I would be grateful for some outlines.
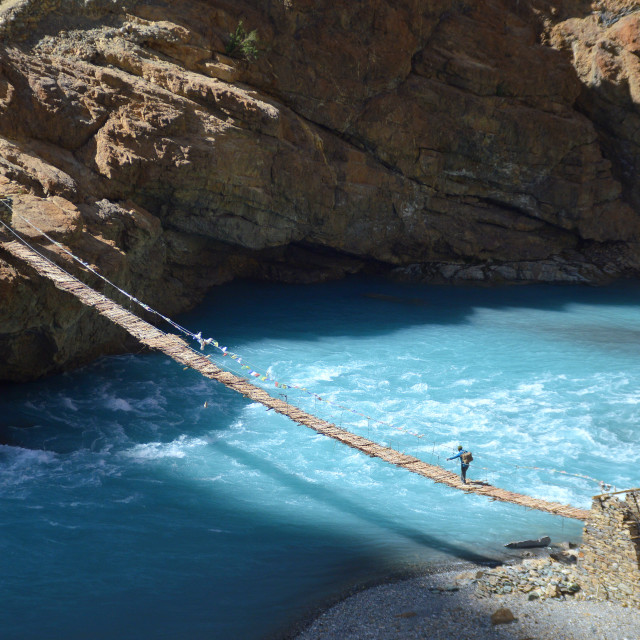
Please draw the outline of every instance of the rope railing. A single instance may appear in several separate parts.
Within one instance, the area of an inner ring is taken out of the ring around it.
[[[230,351],[213,338],[202,338],[202,332],[194,333],[146,304],[114,283],[49,235],[26,218],[13,210],[10,199],[5,198],[0,201],[12,214],[17,216],[42,236],[60,249],[84,268],[149,313],[154,315],[172,326],[183,334],[198,342],[201,350],[210,345],[217,349],[223,356],[228,356],[251,376],[263,381],[273,382],[276,388],[287,389],[296,389],[315,397],[319,401],[332,405],[338,409],[346,411],[382,425],[422,438],[424,434],[413,432],[388,422],[377,419],[349,407],[341,405],[320,396],[304,387],[291,383],[280,382],[268,373],[259,373],[258,368],[249,363],[240,355]],[[28,243],[4,222],[1,224],[15,236],[33,249]]]
[[[184,339],[174,334],[165,334],[152,325],[64,271],[23,244],[15,240],[5,241],[0,238],[0,248],[26,264],[38,274],[51,281],[55,287],[72,295],[80,302],[93,309],[126,331],[144,345],[165,354],[178,363],[200,373],[205,377],[219,382],[248,399],[258,403],[322,435],[344,444],[367,455],[463,492],[481,495],[487,498],[574,519],[587,520],[590,512],[570,505],[528,496],[494,486],[485,481],[475,481],[464,484],[457,474],[426,462],[414,456],[408,455],[351,432],[273,396],[247,380],[218,367],[207,357],[188,346]]]
[[[11,199],[0,197],[0,202],[12,215],[17,217],[87,270],[148,313],[152,314],[199,344],[200,351],[204,351],[207,346],[211,346],[218,351],[217,362],[227,370],[237,366],[242,375],[247,374],[262,382],[272,382],[276,388],[286,391],[291,390],[304,393],[316,402],[321,402],[334,412],[344,412],[366,419],[369,427],[371,423],[384,426],[419,439],[424,439],[428,435],[368,415],[351,407],[323,397],[305,387],[276,379],[269,373],[260,373],[260,367],[255,367],[242,356],[232,351],[213,338],[202,338],[202,332],[195,333],[154,309],[117,285],[25,217],[14,210]],[[523,465],[500,459],[500,465],[498,469],[487,466],[474,465],[474,469],[501,474],[505,468],[534,470],[554,474],[560,474],[599,483],[601,480],[585,475],[551,468]],[[7,223],[7,219],[0,215],[0,225],[20,242],[33,251],[44,260],[54,265],[70,277],[74,277],[35,248],[26,239]],[[440,466],[440,459],[448,445],[438,444],[434,441],[431,457],[436,457]],[[200,355],[199,351],[186,344],[189,350],[196,354]],[[202,354],[210,360],[217,354]],[[496,456],[482,453],[484,459]],[[223,357],[225,365],[220,364]]]
[[[22,220],[50,242],[56,246],[84,268],[113,288],[146,311],[158,317],[172,326],[182,333],[197,340],[196,335],[164,315],[147,305],[131,294],[124,290],[100,273],[85,261],[78,257],[57,241],[22,215],[16,213],[12,206],[12,200],[9,198],[0,198],[0,202],[10,211],[13,216],[17,215]],[[0,220],[3,226],[7,229],[22,242],[28,246],[31,246],[4,221]]]

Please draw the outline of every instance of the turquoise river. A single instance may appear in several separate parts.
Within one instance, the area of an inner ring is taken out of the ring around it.
[[[0,635],[4,640],[43,639],[279,639],[322,605],[359,586],[404,573],[468,561],[489,562],[503,557],[506,541],[549,534],[554,541],[580,539],[581,523],[458,492],[361,454],[298,425],[155,353],[104,358],[83,369],[29,384],[0,386]],[[456,471],[458,466],[445,460],[460,443],[474,451],[469,477],[544,498],[588,507],[601,479],[621,489],[639,485],[640,284],[620,283],[602,288],[536,286],[501,288],[448,288],[358,278],[311,286],[235,283],[217,288],[197,310],[178,319],[186,327],[215,339],[269,380],[251,379],[311,412],[372,439]],[[247,375],[231,357],[209,348],[215,361]]]

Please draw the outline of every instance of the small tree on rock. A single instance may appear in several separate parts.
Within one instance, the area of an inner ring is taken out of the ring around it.
[[[230,39],[225,48],[225,53],[230,56],[247,60],[256,60],[259,54],[258,45],[259,43],[257,29],[247,33],[241,20],[238,24],[234,33],[229,34]]]

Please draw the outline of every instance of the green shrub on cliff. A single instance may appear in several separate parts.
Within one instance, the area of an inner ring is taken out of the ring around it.
[[[238,24],[234,33],[229,34],[230,39],[226,46],[225,53],[230,56],[240,58],[247,60],[253,60],[257,59],[259,53],[258,46],[259,42],[258,40],[257,29],[247,33],[241,20]]]

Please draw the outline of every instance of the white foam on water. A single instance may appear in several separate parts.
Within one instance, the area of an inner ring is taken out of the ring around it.
[[[114,502],[124,504],[130,504],[136,502],[137,502],[142,498],[142,494],[140,493],[136,493],[120,499],[115,499]]]
[[[84,449],[69,453],[60,454],[49,451],[22,449],[15,447],[6,447],[0,453],[0,458],[4,458],[9,462],[0,466],[0,486],[6,495],[24,499],[35,499],[43,493],[53,493],[62,488],[70,493],[81,488],[100,487],[107,477],[117,477],[121,472],[121,468],[102,454],[96,454]],[[69,501],[64,501],[64,506],[68,505]],[[61,506],[60,500],[55,503]],[[6,456],[6,449],[10,450]]]
[[[407,361],[424,362],[428,361],[422,356],[418,355],[414,353],[405,353],[407,354],[398,355],[397,358],[400,361]]]
[[[288,445],[289,441],[284,438],[257,439],[253,438],[248,441],[245,439],[230,439],[226,440],[227,444],[238,449],[259,457],[269,459],[271,453],[279,451],[281,447]],[[258,434],[258,436],[262,435],[264,438],[264,434]]]
[[[126,456],[139,461],[157,460],[167,458],[184,458],[194,450],[206,446],[210,443],[202,438],[192,438],[182,434],[178,439],[168,443],[153,442],[137,445],[123,452]]]
[[[28,486],[34,482],[55,472],[60,463],[59,456],[53,452],[47,451],[27,449],[5,445],[0,445],[0,457],[3,461],[0,465],[0,485],[6,490]]]
[[[315,474],[318,478],[327,480],[333,482],[338,481],[342,481],[347,475],[345,471],[341,471],[328,469],[316,469]]]
[[[305,367],[303,376],[297,375],[291,382],[300,386],[308,387],[323,382],[331,382],[340,377],[361,369],[363,366],[356,362],[348,362],[338,365],[333,365],[326,363],[315,363]]]
[[[541,381],[533,383],[524,383],[519,385],[516,389],[516,393],[526,394],[530,394],[536,397],[543,395],[545,391],[545,387],[544,382]]]
[[[148,397],[141,399],[136,402],[136,408],[138,411],[147,413],[152,412],[159,412],[163,410],[166,406],[167,402],[166,398],[159,396],[161,397]],[[130,407],[132,406],[128,403],[127,403]]]
[[[7,445],[0,445],[0,451],[7,459],[10,465],[17,467],[22,466],[29,468],[36,464],[48,464],[57,461],[58,457],[56,453],[49,451],[39,450]]]
[[[77,405],[72,398],[68,397],[63,397],[61,400],[64,407],[73,411],[78,411],[78,409]]]
[[[410,381],[411,379],[416,377],[421,378],[421,374],[411,371],[409,371],[402,374],[401,374],[399,379],[403,381]]]
[[[120,411],[129,412],[133,411],[133,408],[129,402],[123,398],[111,397],[107,396],[104,400],[104,406],[109,409],[113,411]]]
[[[584,495],[581,491],[577,491],[568,487],[563,487],[556,485],[549,484],[544,482],[528,489],[535,497],[564,504],[569,504],[580,507],[589,507],[591,502],[590,498]]]
[[[74,525],[68,525],[60,523],[56,521],[48,520],[46,520],[47,524],[48,524],[53,527],[57,527],[71,530],[78,529],[78,526]]]
[[[479,382],[475,379],[471,378],[472,379],[461,379],[457,380],[452,383],[452,386],[461,386],[470,387]]]

